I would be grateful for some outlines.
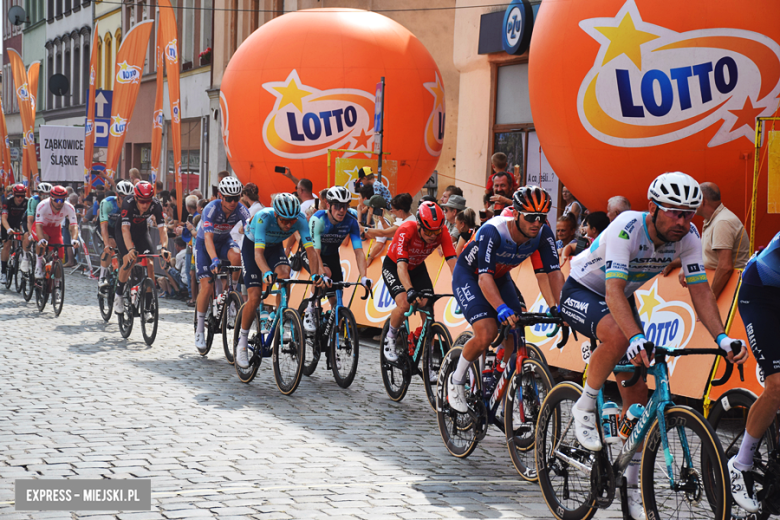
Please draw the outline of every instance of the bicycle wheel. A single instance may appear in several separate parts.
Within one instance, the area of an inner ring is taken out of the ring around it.
[[[452,346],[452,341],[449,332],[444,325],[438,322],[433,322],[429,331],[423,351],[422,356],[422,377],[427,397],[430,405],[435,412],[436,409],[436,388],[442,361]]]
[[[475,420],[470,413],[461,413],[451,408],[448,403],[447,382],[451,373],[456,370],[462,351],[462,347],[454,347],[445,355],[441,365],[437,386],[437,421],[440,433],[447,449],[453,456],[460,458],[467,458],[475,449],[482,433],[487,424],[481,424],[487,416]],[[469,367],[467,375],[466,392],[467,401],[484,410],[482,399],[481,379],[477,365],[473,362]]]
[[[468,330],[461,333],[455,340],[452,344],[452,347],[463,347],[467,341],[473,337],[473,331]]]
[[[139,293],[140,303],[139,302],[142,333],[145,343],[151,347],[156,337],[158,326],[159,314],[158,297],[156,288],[154,283],[151,279],[147,278],[142,283]]]
[[[6,280],[5,285],[7,290],[10,290],[12,284],[15,277],[15,267],[14,263],[17,259],[17,255],[15,254],[9,258],[6,269]]]
[[[23,273],[22,290],[22,294],[25,301],[28,302],[30,301],[34,292],[35,283],[34,274],[34,266],[35,258],[29,253],[27,253],[30,266],[28,273]]]
[[[52,305],[56,316],[58,317],[62,311],[64,303],[65,288],[64,269],[61,261],[58,261],[52,265],[51,275],[52,291]]]
[[[283,312],[278,326],[274,336],[273,355],[273,364],[275,379],[280,392],[285,395],[291,395],[297,388],[301,380],[303,364],[303,350],[304,340],[301,320],[296,310],[287,307]]]
[[[731,501],[730,482],[720,442],[711,425],[696,411],[688,407],[675,405],[666,409],[664,415],[673,474],[669,476],[658,420],[655,420],[646,438],[642,456],[640,485],[643,502],[648,518],[696,518],[722,520],[730,519]],[[674,489],[669,483],[673,477]]]
[[[546,365],[535,359],[527,359],[523,362],[522,369],[519,373],[513,374],[505,397],[504,408],[504,423],[508,449],[513,463],[517,471],[525,480],[533,482],[537,480],[534,447],[536,425],[543,401],[555,384]]]
[[[36,281],[35,289],[36,301],[36,305],[40,313],[44,310],[46,303],[48,299],[48,289],[49,279],[45,278]]]
[[[330,342],[330,352],[331,366],[336,383],[342,388],[348,388],[354,380],[358,366],[359,356],[359,338],[354,316],[348,308],[342,307],[337,310],[339,316],[337,325]]]
[[[130,281],[128,281],[125,290],[123,298],[124,300],[124,312],[120,313],[117,313],[118,322],[121,336],[125,339],[129,337],[133,329],[134,307],[130,293]]]
[[[14,256],[12,260],[13,264],[14,276],[14,281],[15,289],[18,294],[22,292],[24,278],[20,268],[21,259],[24,252],[20,250]]]
[[[236,291],[232,291],[225,302],[222,313],[221,329],[222,333],[223,349],[226,359],[231,366],[234,362],[233,351],[231,342],[234,335],[234,329],[236,321],[236,317],[239,316],[239,311],[243,302],[240,294]]]
[[[380,339],[380,363],[383,383],[387,394],[393,401],[400,402],[405,396],[411,381],[411,368],[408,357],[405,353],[408,352],[406,327],[402,326],[398,332],[399,336],[397,340],[399,347],[399,353],[397,361],[391,362],[386,359],[384,353],[384,342],[389,329],[389,318],[383,328]]]
[[[575,383],[563,382],[555,386],[548,394],[543,402],[537,423],[534,446],[537,478],[545,501],[552,514],[559,520],[586,520],[592,518],[597,510],[591,493],[590,470],[596,462],[596,453],[581,447],[576,438],[571,410],[582,393],[582,388]]]
[[[303,375],[310,376],[315,370],[321,355],[320,342],[317,332],[313,333],[308,333],[304,330],[305,341],[304,356]],[[303,321],[305,314],[309,301],[310,300],[304,299],[299,306],[298,313]]]
[[[113,281],[106,287],[105,291],[98,290],[98,295],[99,309],[102,317],[105,322],[108,322],[112,316],[116,282],[115,279],[115,275],[111,274],[108,278]]]
[[[750,391],[740,388],[734,388],[724,393],[714,404],[710,412],[708,419],[716,433],[723,447],[726,461],[737,455],[743,439],[747,417],[749,410],[758,397]],[[754,490],[757,496],[763,489],[767,478],[766,471],[768,465],[769,455],[777,446],[778,419],[776,419],[761,439],[755,453],[753,473],[759,473],[754,483]],[[764,520],[771,515],[762,502],[758,513],[749,513],[733,502],[731,516],[732,520]]]
[[[528,358],[536,360],[542,362],[549,370],[549,366],[547,362],[546,357],[540,348],[534,344],[530,343],[526,343]]]
[[[254,352],[262,350],[259,325],[260,321],[256,310],[253,314],[252,322],[249,327],[248,342],[248,356],[251,364],[246,368],[240,367],[238,363],[234,363],[236,373],[242,383],[248,383],[252,381],[256,375],[262,360],[262,355],[260,351],[256,357]],[[235,323],[233,331],[233,354],[234,360],[237,356],[237,350],[240,337],[241,323],[244,308],[246,303],[241,305],[235,319]]]

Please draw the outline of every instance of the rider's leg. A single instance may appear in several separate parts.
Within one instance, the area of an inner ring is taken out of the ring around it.
[[[6,274],[7,270],[7,265],[10,254],[11,244],[11,240],[6,240],[3,244],[2,248],[2,252],[0,254],[0,258],[2,270],[2,274]]]
[[[199,274],[199,289],[196,306],[197,312],[197,328],[196,333],[203,333],[205,325],[205,318],[208,308],[209,300],[212,296],[213,280],[207,275],[201,278]]]
[[[241,266],[241,254],[240,250],[237,245],[234,247],[230,247],[227,254],[228,261],[229,261],[231,266]],[[239,271],[234,271],[232,274],[234,284],[237,283],[239,278]]]
[[[629,344],[628,340],[611,315],[607,314],[599,322],[597,326],[597,336],[601,342],[590,357],[588,368],[588,376],[584,391],[578,402],[577,406],[582,410],[591,411],[595,410],[597,406],[596,399],[599,391],[616,365],[625,354]],[[639,392],[639,388],[633,391]]]
[[[465,344],[456,369],[453,379],[454,383],[459,384],[465,384],[469,365],[481,356],[496,337],[498,330],[496,319],[492,317],[487,316],[471,324],[474,334]],[[511,357],[511,349],[506,349],[509,353]]]

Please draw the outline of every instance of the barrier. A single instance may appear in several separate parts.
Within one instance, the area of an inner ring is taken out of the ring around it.
[[[81,238],[87,249],[92,266],[92,275],[96,274],[100,267],[100,258],[105,247],[103,241],[99,226],[93,223],[81,223],[79,226]],[[158,227],[154,226],[149,228],[149,232],[151,239],[151,243],[155,248],[155,253],[159,254],[161,250],[159,238],[159,232]],[[155,270],[155,274],[161,276],[165,276],[164,261],[160,258],[156,258],[154,264]],[[88,268],[82,254],[80,255],[76,269],[84,268]],[[169,249],[172,248],[172,241],[169,239]]]

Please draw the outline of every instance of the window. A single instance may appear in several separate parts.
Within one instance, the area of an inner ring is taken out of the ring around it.
[[[70,14],[72,8],[71,4],[72,0],[64,0],[64,11],[66,14]]]
[[[103,53],[103,44],[99,37],[98,40],[97,59],[96,82],[96,89],[103,89],[104,66]]]
[[[81,83],[80,85],[81,71],[80,46],[78,42],[78,34],[76,34],[74,41],[75,44],[72,56],[73,63],[72,86],[73,105],[77,105],[81,104]]]
[[[63,55],[64,57],[64,65],[63,63],[64,74],[69,77],[72,75],[70,74],[71,68],[71,55],[70,40],[64,40],[64,44],[65,50]],[[63,96],[64,106],[71,106],[71,97],[73,93],[71,89],[67,94]]]
[[[492,155],[500,151],[507,155],[508,163],[507,170],[513,174],[517,173],[518,180],[522,183],[526,174],[527,160],[528,131],[533,129],[533,123],[528,92],[528,62],[519,63],[515,62],[504,65],[494,65],[493,77],[494,87],[493,137],[490,143],[488,158],[488,174],[492,173],[489,162]]]
[[[57,19],[62,17],[63,9],[63,0],[55,0],[56,2],[56,15]]]
[[[54,67],[53,47],[49,44],[47,47],[47,53],[48,55],[47,60],[46,77],[53,75]],[[52,109],[54,106],[53,100],[53,95],[47,88],[47,98],[46,109]]]
[[[183,0],[180,18],[182,20],[181,39],[179,43],[182,55],[182,62],[183,68],[188,62],[192,66],[194,54],[195,37],[194,26],[194,9],[195,5],[194,0]]]
[[[49,0],[47,1],[48,13],[48,20],[49,22],[53,21],[54,17],[54,0]]]
[[[112,37],[111,33],[106,33],[104,40],[105,75],[103,88],[107,90],[113,90],[113,75],[115,67],[114,66],[114,57],[112,47]]]
[[[260,7],[259,0],[251,0],[250,24],[250,33],[255,31],[259,27],[260,23]]]
[[[91,58],[90,49],[90,33],[86,32],[83,37],[84,37],[84,41],[82,57],[83,68],[82,77],[82,89],[85,89],[89,87],[90,63]]]
[[[201,0],[203,10],[200,11],[201,23],[200,49],[199,52],[201,52],[207,48],[213,48],[212,42],[213,6],[213,0]]]

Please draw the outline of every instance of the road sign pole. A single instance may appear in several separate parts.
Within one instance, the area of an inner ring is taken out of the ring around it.
[[[375,123],[375,144],[378,137],[379,142],[378,145],[378,162],[377,173],[379,182],[382,183],[383,143],[383,137],[384,127],[383,123],[384,115],[385,80],[385,79],[385,77],[381,77],[381,81],[378,90],[382,97],[378,100],[379,108],[378,116],[375,113],[375,117],[379,118]],[[378,132],[376,132],[377,128],[376,127],[378,123]]]

